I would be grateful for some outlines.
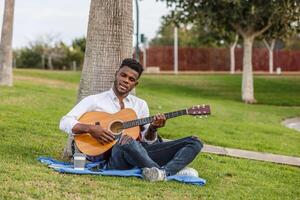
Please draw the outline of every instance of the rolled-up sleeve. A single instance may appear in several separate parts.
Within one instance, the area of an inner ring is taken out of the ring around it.
[[[93,110],[94,101],[93,96],[88,96],[82,100],[67,114],[61,118],[59,126],[60,130],[61,130],[70,135],[73,135],[72,128],[78,123],[79,123],[78,119],[85,113]]]

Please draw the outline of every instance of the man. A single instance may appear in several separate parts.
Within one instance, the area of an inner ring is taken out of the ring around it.
[[[195,158],[202,148],[202,144],[197,137],[190,137],[168,142],[158,142],[157,129],[165,125],[166,119],[163,114],[156,114],[152,123],[141,127],[141,131],[140,135],[141,141],[137,141],[129,136],[123,135],[113,147],[110,154],[106,159],[102,154],[97,157],[106,160],[105,169],[130,169],[134,167],[139,167],[143,169],[143,174],[144,178],[150,181],[156,181],[165,180],[166,176],[173,175],[190,163]],[[134,59],[129,58],[123,60],[118,70],[115,75],[115,80],[112,88],[108,91],[99,94],[88,96],[81,101],[65,116],[60,120],[60,129],[73,136],[78,134],[89,133],[102,144],[109,143],[115,140],[115,136],[111,131],[104,128],[99,125],[92,125],[80,123],[78,120],[84,113],[91,111],[101,111],[109,113],[115,113],[124,108],[130,108],[134,110],[139,118],[149,117],[149,109],[147,103],[143,100],[128,93],[138,85],[138,80],[143,71],[143,67]],[[95,158],[88,157],[89,160],[94,160]]]

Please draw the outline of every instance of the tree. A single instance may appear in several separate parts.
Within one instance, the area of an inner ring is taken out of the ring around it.
[[[86,46],[86,39],[85,37],[81,37],[79,38],[75,38],[72,42],[72,46],[74,49],[78,48],[83,52],[85,52]]]
[[[121,60],[124,58],[132,56],[132,35],[133,31],[132,12],[132,0],[110,0],[104,1],[96,0],[92,0],[90,8],[88,27],[85,56],[78,95],[78,101],[86,96],[104,91],[110,88],[113,82],[115,73]]]
[[[211,25],[208,21],[201,17],[194,20],[193,23],[189,22],[185,22],[188,24],[178,23],[174,17],[174,10],[169,16],[163,17],[163,21],[159,30],[156,36],[150,43],[150,45],[173,45],[173,30],[175,25],[179,27],[179,46],[182,47],[229,47],[230,51],[230,73],[233,74],[235,73],[235,49],[239,39],[238,33],[226,30],[226,27],[216,27]]]
[[[178,28],[178,33],[179,47],[221,47],[225,45],[222,38],[217,34],[210,30],[208,26],[201,24],[197,21],[190,23],[185,24],[183,23],[177,23],[172,19],[168,17],[164,17],[155,38],[150,41],[150,45],[173,46],[174,42],[174,27],[177,26]]]
[[[300,50],[300,34],[294,34],[289,38],[287,39],[285,45],[285,49],[287,49]]]
[[[42,59],[41,48],[33,48],[25,47],[20,49],[14,50],[15,54],[14,53],[16,60],[16,67],[23,68],[29,67],[32,68],[41,68],[42,66]]]
[[[276,39],[274,38],[273,37],[270,41],[270,45],[266,39],[263,39],[263,42],[268,50],[269,56],[269,73],[271,73],[272,74],[274,70],[273,61],[273,52],[275,45]]]
[[[207,21],[211,27],[222,27],[223,31],[236,32],[243,38],[243,47],[244,51],[243,58],[242,96],[242,100],[246,103],[252,103],[256,102],[254,95],[252,64],[252,48],[254,39],[262,35],[273,26],[275,32],[278,25],[278,21],[284,19],[284,22],[289,25],[285,27],[285,32],[289,31],[293,23],[298,29],[300,24],[299,20],[300,16],[299,12],[299,0],[268,1],[258,0],[245,1],[241,0],[196,0],[192,1],[186,0],[165,0],[169,4],[175,3],[177,12],[171,17],[175,17],[179,21],[191,22],[199,19]]]
[[[12,44],[13,26],[14,6],[14,0],[5,0],[4,16],[3,19],[2,30],[0,48],[0,85],[4,85],[11,86],[13,85],[13,81],[12,62]]]
[[[80,83],[78,95],[78,101],[87,96],[108,90],[112,86],[115,74],[122,59],[132,57],[132,36],[133,32],[132,9],[132,0],[108,0],[104,1],[98,0],[91,0],[86,44],[86,48],[83,68]],[[70,157],[70,144],[73,138],[69,138],[62,157]]]
[[[85,38],[77,38],[73,40],[71,46],[66,45],[65,43],[56,39],[48,35],[44,35],[46,36],[41,36],[36,40],[30,42],[28,46],[24,47],[14,50],[16,61],[16,66],[23,68],[33,68],[52,69],[68,69],[72,69],[74,70],[76,66],[82,67],[85,47]]]
[[[267,49],[268,49],[269,57],[269,73],[273,73],[274,69],[273,58],[273,51],[275,46],[276,40],[285,41],[289,38],[296,34],[300,31],[300,20],[300,8],[298,8],[298,15],[291,15],[287,14],[282,16],[275,21],[273,21],[273,23],[271,27],[260,37],[263,38],[263,42]],[[278,7],[278,9],[287,9],[285,10],[280,11],[282,12],[293,13],[293,9],[297,9],[297,8],[293,8],[293,6],[284,6],[282,7]]]

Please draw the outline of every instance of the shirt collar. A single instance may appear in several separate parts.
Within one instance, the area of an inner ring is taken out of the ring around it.
[[[113,89],[112,88],[109,90],[109,94],[113,101],[115,101],[119,102],[119,100],[115,93]],[[128,94],[124,99],[124,101],[129,102],[130,100],[130,94]]]

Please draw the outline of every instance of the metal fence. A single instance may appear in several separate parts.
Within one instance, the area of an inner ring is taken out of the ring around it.
[[[179,48],[178,53],[179,61],[179,71],[230,71],[230,56],[229,49],[223,48]],[[147,55],[146,66],[156,66],[160,67],[160,70],[173,70],[173,64],[174,60],[173,53],[173,47],[151,47],[146,50]],[[282,71],[300,71],[300,51],[282,50],[274,50],[274,70],[279,67],[280,67]],[[253,65],[253,71],[269,71],[269,57],[267,49],[259,48],[254,48],[252,57]],[[236,48],[235,52],[235,56],[236,70],[242,70],[242,64],[243,48]],[[141,54],[141,63],[143,63],[143,57]]]

